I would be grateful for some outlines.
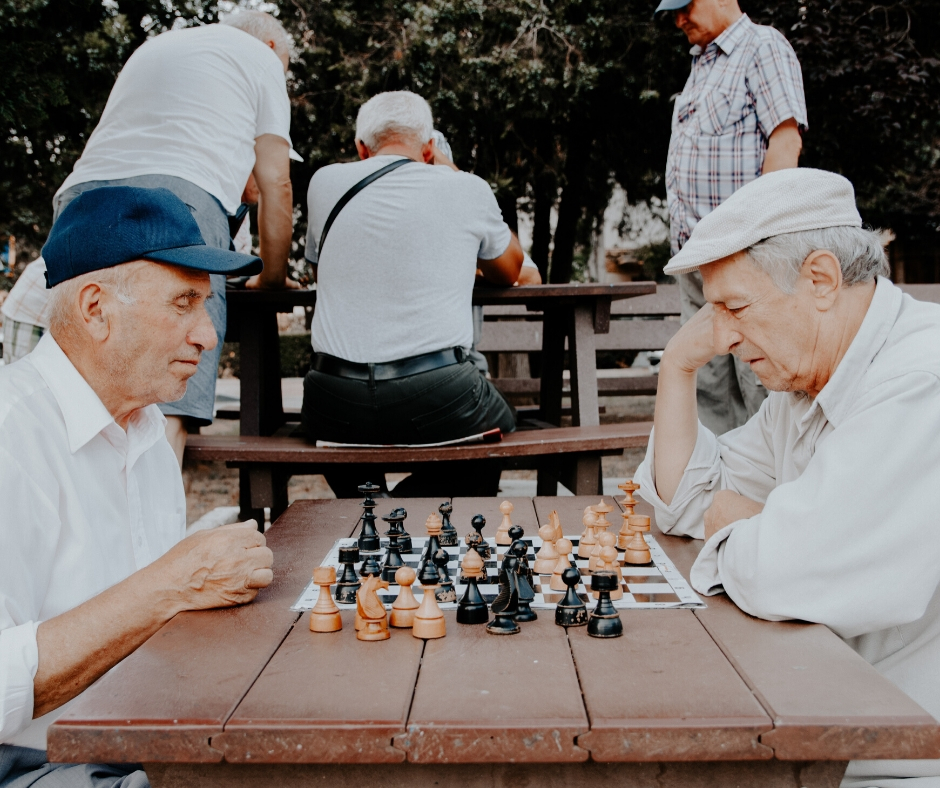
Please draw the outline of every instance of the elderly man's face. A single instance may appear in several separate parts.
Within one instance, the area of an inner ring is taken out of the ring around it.
[[[187,380],[195,374],[202,351],[214,349],[218,338],[204,305],[210,294],[209,273],[156,263],[146,263],[134,277],[132,290],[136,301],[129,304],[114,303],[110,311],[109,358],[113,359],[112,384],[125,392],[127,401],[166,402],[178,400],[185,394]]]
[[[742,252],[701,268],[705,297],[714,307],[714,328],[716,345],[730,350],[737,357],[748,364],[767,389],[778,391],[812,391],[817,383],[814,362],[819,337],[820,317],[815,301],[802,278],[798,281],[796,292],[791,295],[779,290],[768,275],[756,266]]]
[[[688,5],[673,12],[675,24],[686,36],[690,44],[704,47],[720,35],[729,25],[728,3],[723,3],[718,0],[692,0]]]

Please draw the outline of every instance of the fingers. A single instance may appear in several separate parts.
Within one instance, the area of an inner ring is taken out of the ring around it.
[[[255,569],[248,577],[245,582],[245,587],[249,589],[261,589],[267,587],[273,580],[273,571],[269,568]]]

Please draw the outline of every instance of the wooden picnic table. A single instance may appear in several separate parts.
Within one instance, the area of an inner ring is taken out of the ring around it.
[[[507,288],[478,287],[473,292],[474,305],[525,305],[529,310],[544,312],[544,325],[542,342],[541,421],[560,425],[561,413],[565,340],[567,336],[570,361],[572,420],[575,426],[599,425],[597,385],[595,367],[595,335],[609,332],[611,301],[656,293],[656,284],[650,281],[615,284],[582,284],[542,285]],[[227,340],[240,342],[240,380],[241,384],[240,431],[242,435],[272,435],[284,422],[276,313],[292,311],[295,306],[315,307],[316,291],[263,291],[229,290],[227,294],[228,312]]]
[[[341,633],[311,634],[306,616],[289,609],[336,539],[354,535],[360,508],[355,500],[296,502],[274,523],[267,536],[275,558],[275,582],[249,606],[179,615],[83,695],[49,731],[49,760],[143,762],[155,788],[183,786],[409,786],[455,785],[470,788],[498,785],[579,786],[586,784],[644,787],[760,785],[765,788],[838,786],[848,759],[940,758],[940,725],[823,625],[763,622],[745,615],[723,596],[707,598],[707,609],[622,610],[625,637],[606,641],[588,637],[584,628],[563,630],[545,610],[518,635],[491,637],[482,626],[460,626],[448,611],[446,638],[426,642],[394,629],[388,642],[362,643],[355,638],[351,612],[345,612]],[[582,509],[597,498],[513,498],[513,520],[531,534],[557,508],[566,533],[579,533]],[[476,512],[486,515],[491,536],[499,519],[499,498],[456,498],[452,518],[462,536]],[[685,577],[701,544],[657,534],[658,541]],[[412,534],[439,501],[395,499],[409,511]]]

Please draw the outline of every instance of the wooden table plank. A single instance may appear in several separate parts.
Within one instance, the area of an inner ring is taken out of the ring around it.
[[[309,614],[303,615],[227,723],[223,734],[213,738],[213,746],[222,751],[228,763],[396,763],[404,760],[404,753],[390,745],[395,735],[403,733],[425,642],[412,636],[411,630],[393,630],[388,641],[364,642],[355,639],[354,611],[343,611],[343,630],[329,634],[309,632]]]
[[[697,761],[770,759],[773,751],[759,743],[760,735],[772,729],[771,720],[689,610],[653,611],[649,610],[620,611],[625,631],[624,637],[606,641],[589,637],[584,627],[567,630],[590,720],[591,732],[579,737],[578,745],[589,750],[594,761]]]
[[[134,653],[109,672],[48,730],[48,757],[57,762],[183,761],[188,762],[218,762],[223,754],[209,745],[212,737],[221,733],[225,722],[279,646],[298,616],[288,608],[306,583],[315,564],[337,537],[350,534],[355,517],[350,521],[349,502],[311,501],[292,506],[268,531],[267,541],[275,555],[274,582],[249,605],[228,609],[179,614]]]
[[[457,625],[454,612],[446,612],[448,634],[444,638],[427,642],[406,733],[395,738],[395,746],[407,752],[408,762],[441,764],[502,762],[515,763],[579,762],[587,760],[589,754],[574,743],[577,736],[589,730],[577,677],[565,634],[544,611],[539,611],[540,620],[523,625],[520,634],[509,636],[490,635],[483,625]]]

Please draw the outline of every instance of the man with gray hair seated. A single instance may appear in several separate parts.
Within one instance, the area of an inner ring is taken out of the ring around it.
[[[497,428],[506,433],[515,429],[514,411],[468,357],[473,338],[471,299],[477,268],[494,285],[511,286],[517,281],[524,257],[519,242],[504,221],[490,186],[481,178],[461,171],[433,144],[433,117],[426,101],[411,91],[379,93],[359,108],[355,141],[361,161],[327,166],[317,171],[309,184],[306,257],[317,269],[317,305],[312,325],[313,361],[306,379],[302,417],[309,439],[370,444],[425,444],[464,438]],[[413,474],[395,492],[409,495],[496,494],[500,469],[487,466],[459,469],[450,465]],[[347,468],[331,472],[326,478],[338,497],[357,496],[357,486],[370,476],[368,469]]]
[[[825,624],[935,717],[940,718],[940,541],[937,529],[940,487],[940,306],[915,301],[890,282],[879,234],[862,228],[851,184],[841,176],[817,170],[793,169],[767,174],[742,188],[696,226],[688,242],[666,267],[667,274],[701,270],[707,303],[670,341],[662,358],[653,434],[637,478],[663,532],[706,539],[690,575],[693,586],[704,594],[726,593],[743,611],[768,620],[796,619]],[[696,372],[712,358],[731,353],[749,365],[772,394],[745,425],[718,438],[697,421]],[[852,761],[842,786],[891,788],[940,785],[940,761]]]
[[[253,520],[185,537],[186,505],[180,469],[165,436],[165,419],[155,403],[180,399],[203,354],[215,348],[216,334],[205,304],[210,295],[210,275],[258,274],[260,259],[206,246],[188,207],[168,190],[108,187],[79,194],[62,213],[43,249],[52,300],[50,330],[27,357],[0,370],[0,501],[0,741],[0,788],[147,788],[147,776],[134,764],[48,764],[46,757],[46,730],[84,690],[143,643],[179,612],[247,603],[272,580],[272,554]]]

